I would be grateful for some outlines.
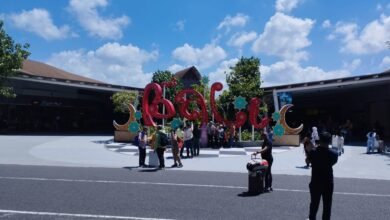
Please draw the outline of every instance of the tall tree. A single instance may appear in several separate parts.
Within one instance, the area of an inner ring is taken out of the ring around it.
[[[258,58],[252,57],[249,58],[241,57],[235,66],[229,68],[232,70],[227,74],[226,79],[229,89],[223,92],[220,96],[218,102],[220,108],[227,114],[228,118],[234,118],[234,107],[233,103],[236,97],[240,96],[245,98],[249,104],[250,99],[256,97],[262,97],[264,89],[260,88],[261,84],[261,74],[259,69],[260,65],[260,61]]]
[[[166,70],[165,71],[157,70],[157,71],[153,73],[152,82],[158,83],[160,84],[164,82],[168,82],[173,80],[174,78],[174,76],[170,71]],[[166,88],[166,98],[172,100],[174,99],[176,92],[182,89],[183,87],[182,83],[178,80],[177,81],[177,86],[168,88]],[[153,96],[152,94],[151,96]]]
[[[128,112],[128,107],[127,107],[129,103],[134,104],[138,95],[138,92],[132,91],[122,91],[114,93],[111,97],[111,99],[113,103],[114,107],[114,112],[117,112],[124,113]]]
[[[11,97],[16,97],[16,95],[11,87],[6,86],[5,84],[8,78],[16,75],[18,69],[22,69],[23,60],[27,59],[30,54],[27,50],[29,48],[29,44],[22,45],[14,42],[12,38],[6,33],[3,27],[4,22],[0,20],[0,96]]]
[[[194,90],[202,94],[207,103],[208,99],[209,101],[210,93],[210,89],[208,85],[209,82],[209,78],[206,76],[202,76],[200,83],[201,84],[193,84],[192,87]]]
[[[241,57],[239,61],[235,66],[230,68],[231,72],[227,74],[226,80],[229,87],[229,90],[232,96],[241,96],[246,98],[248,102],[250,98],[257,97],[261,97],[263,93],[263,89],[260,88],[261,84],[261,76],[259,68],[260,68],[260,59],[252,57],[248,58]]]

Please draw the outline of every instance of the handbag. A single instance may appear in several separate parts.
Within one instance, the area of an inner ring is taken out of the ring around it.
[[[179,149],[183,148],[184,143],[183,140],[178,137],[177,140],[178,145]]]

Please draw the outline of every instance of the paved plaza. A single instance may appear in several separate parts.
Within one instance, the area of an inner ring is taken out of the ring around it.
[[[201,149],[199,157],[183,160],[184,168],[169,168],[159,171],[149,168],[137,168],[138,156],[135,147],[129,144],[112,143],[112,136],[0,136],[0,219],[224,219],[303,219],[307,217],[310,197],[308,192],[311,170],[304,168],[304,155],[302,147],[274,147],[274,192],[249,197],[244,193],[247,189],[247,172],[245,166],[255,148],[209,149]],[[334,167],[335,181],[335,189],[332,214],[332,219],[388,219],[390,199],[390,156],[385,154],[365,154],[365,147],[345,146],[345,152]],[[165,165],[170,166],[173,162],[168,151]],[[320,207],[318,217],[322,211]]]
[[[125,167],[133,167],[138,165],[138,160],[137,149],[130,144],[120,143],[113,143],[112,136],[0,136],[1,149],[0,164],[40,165],[57,166],[92,167],[120,168]],[[364,147],[352,146],[345,146],[345,153],[340,156],[338,162],[334,167],[334,177],[390,180],[390,158],[389,154],[365,154],[366,149]],[[250,159],[250,154],[261,147],[221,149],[219,150],[213,149],[200,149],[200,156],[192,159],[183,159],[184,167],[180,170],[199,171],[232,172],[247,173],[246,164]],[[274,159],[273,174],[300,175],[311,175],[310,169],[304,169],[304,159],[305,157],[302,146],[296,147],[283,146],[273,148]],[[169,166],[174,163],[169,149],[165,154],[166,159],[166,165]],[[168,170],[178,170],[177,169],[166,169]]]

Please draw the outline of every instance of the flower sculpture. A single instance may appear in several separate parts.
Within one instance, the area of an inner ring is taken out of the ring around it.
[[[237,96],[239,97],[236,97],[234,103],[235,109],[241,110],[246,108],[247,104],[248,104],[245,98],[241,96]]]
[[[129,131],[133,133],[135,133],[139,131],[139,123],[135,121],[134,121],[130,123],[129,126]]]
[[[171,123],[171,125],[172,129],[176,129],[180,127],[182,123],[180,119],[181,118],[174,118]]]
[[[138,112],[135,112],[135,117],[138,121],[139,120],[142,118],[142,113],[140,111],[136,111]]]
[[[276,122],[280,120],[281,116],[279,112],[274,112],[272,115],[273,122],[274,121]]]
[[[283,126],[282,125],[278,123],[278,124],[275,125],[273,129],[273,133],[277,136],[283,136],[285,131],[284,130]]]

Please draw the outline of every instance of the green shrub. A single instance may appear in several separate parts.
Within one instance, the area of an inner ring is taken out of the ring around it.
[[[252,131],[250,130],[243,130],[241,134],[241,137],[242,141],[251,141],[252,139]],[[255,130],[254,133],[254,140],[257,141],[261,140],[261,136],[259,131]]]

